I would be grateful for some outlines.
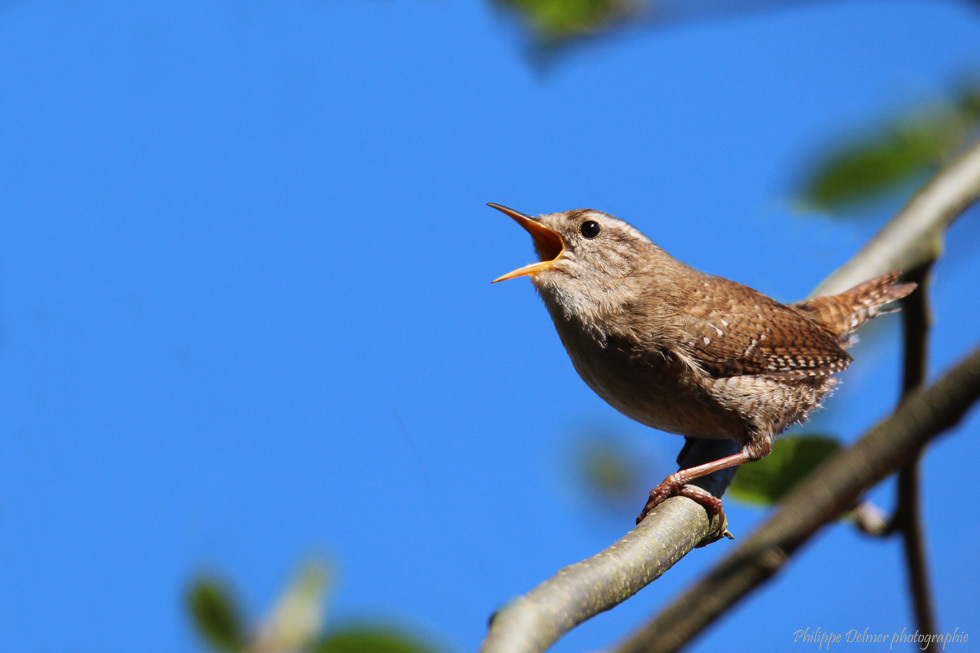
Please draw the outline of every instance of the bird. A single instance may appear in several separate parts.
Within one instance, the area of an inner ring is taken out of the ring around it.
[[[855,341],[854,331],[915,289],[915,283],[898,283],[900,272],[889,272],[834,296],[822,296],[786,305],[740,283],[699,271],[671,256],[632,225],[600,210],[580,209],[541,215],[535,218],[499,204],[487,204],[513,219],[531,235],[539,260],[501,276],[491,283],[527,276],[543,300],[573,366],[585,383],[613,408],[641,424],[686,438],[678,463],[695,439],[731,439],[741,447],[738,453],[674,472],[654,488],[636,521],[638,525],[657,505],[674,495],[689,496],[726,524],[721,500],[689,482],[712,472],[756,461],[770,455],[774,439],[792,424],[803,422],[831,393],[839,380],[835,377],[853,361],[845,349]]]

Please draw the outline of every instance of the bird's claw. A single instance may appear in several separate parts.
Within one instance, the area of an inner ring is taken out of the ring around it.
[[[707,512],[710,525],[709,533],[695,546],[701,547],[714,542],[724,537],[735,539],[727,527],[727,518],[721,500],[702,488],[692,485],[679,485],[669,477],[652,490],[646,504],[636,520],[637,525],[658,505],[672,496],[684,496],[702,505]]]

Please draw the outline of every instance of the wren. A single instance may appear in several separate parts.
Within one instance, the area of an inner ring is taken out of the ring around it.
[[[839,294],[785,305],[734,281],[706,274],[676,260],[630,224],[597,210],[582,209],[531,217],[503,206],[488,204],[513,219],[531,235],[540,261],[510,272],[493,282],[528,275],[544,302],[575,369],[588,386],[618,411],[646,426],[692,438],[733,439],[742,447],[739,453],[675,472],[653,489],[637,523],[668,496],[686,495],[725,519],[720,499],[687,483],[706,474],[766,457],[771,451],[774,438],[792,424],[801,422],[829,396],[838,381],[834,376],[853,360],[845,350],[855,329],[882,312],[881,307],[909,294],[917,286],[897,283],[899,272],[885,274]]]

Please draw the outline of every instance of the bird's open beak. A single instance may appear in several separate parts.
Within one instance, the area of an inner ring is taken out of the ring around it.
[[[549,267],[560,257],[564,250],[564,245],[560,235],[531,217],[509,208],[493,203],[488,203],[489,206],[500,211],[514,220],[532,236],[535,248],[542,261],[528,265],[512,271],[496,279],[492,283],[503,281],[526,275],[533,275]]]

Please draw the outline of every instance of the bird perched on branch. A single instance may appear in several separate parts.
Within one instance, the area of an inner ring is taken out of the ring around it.
[[[845,352],[852,332],[883,311],[881,307],[911,293],[916,284],[897,284],[898,272],[883,275],[839,294],[785,305],[739,283],[701,272],[675,259],[626,222],[599,211],[583,209],[531,217],[501,205],[488,204],[513,219],[531,235],[540,261],[507,273],[493,282],[528,275],[545,303],[564,346],[580,376],[601,398],[630,418],[651,427],[690,438],[731,439],[742,445],[739,453],[675,472],[653,489],[637,523],[666,498],[680,494],[696,500],[713,513],[724,515],[720,499],[687,483],[708,473],[767,457],[775,437],[792,424],[803,421],[829,395],[837,382],[833,375],[845,369],[853,359]]]

